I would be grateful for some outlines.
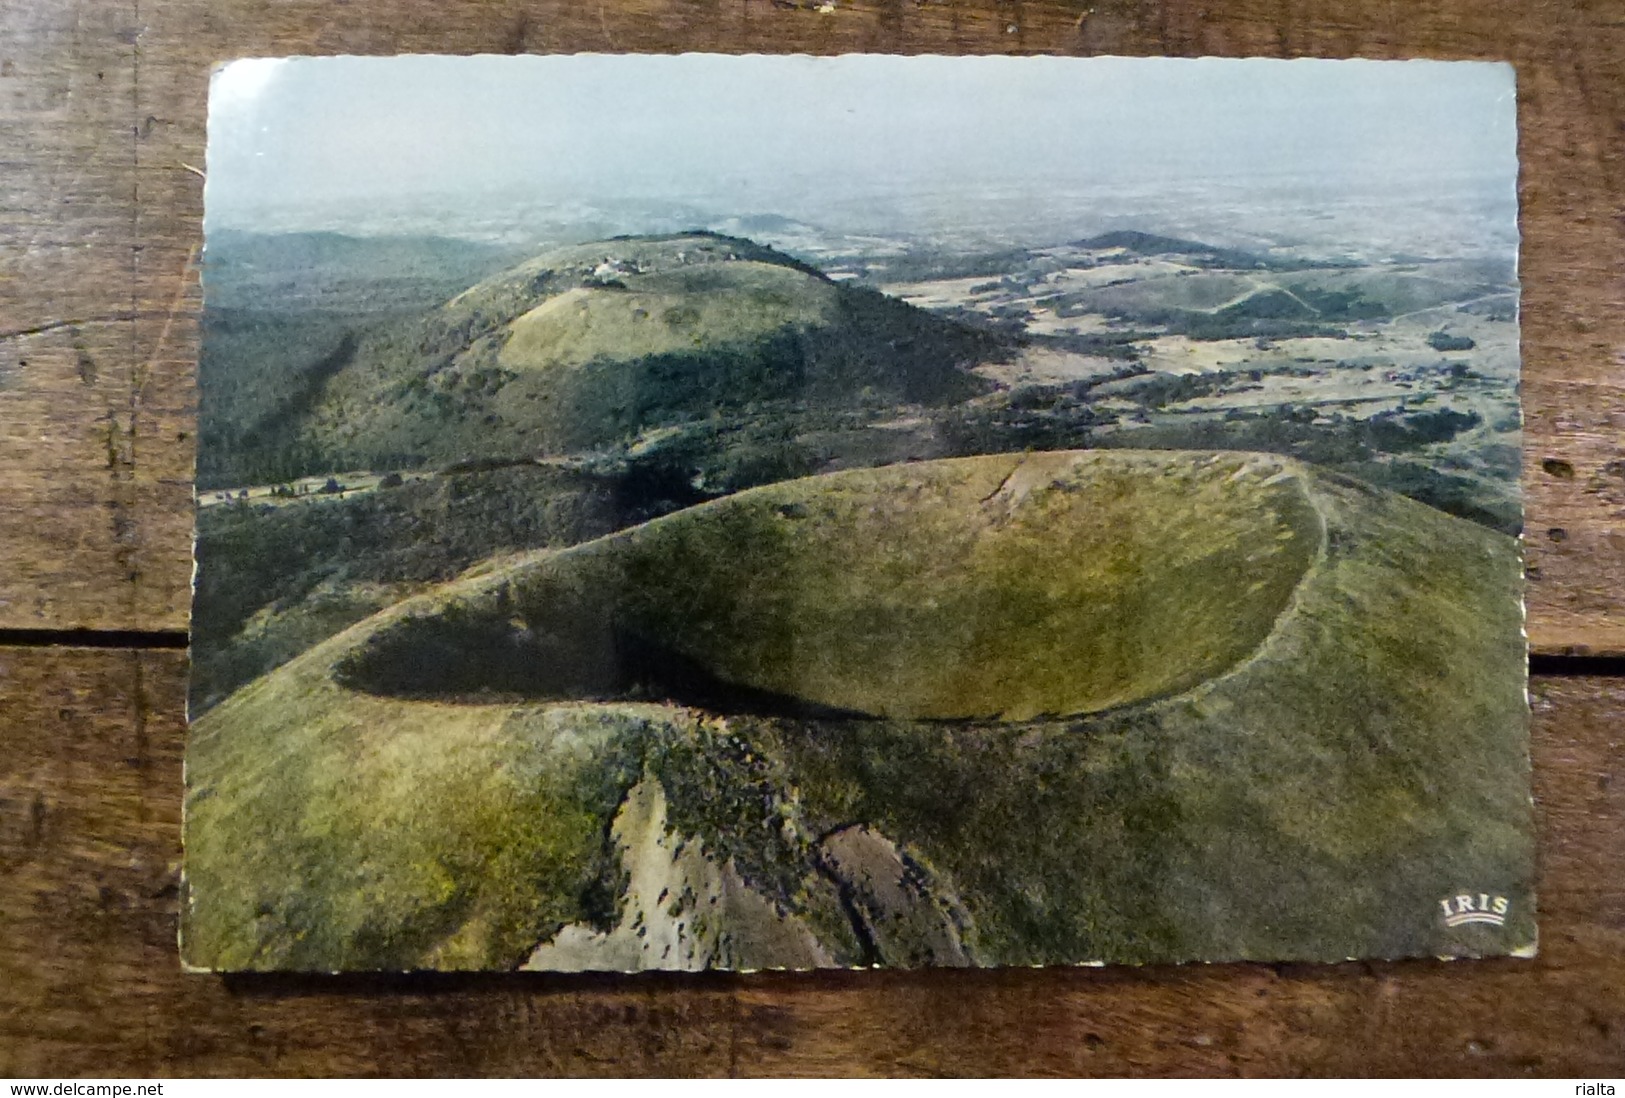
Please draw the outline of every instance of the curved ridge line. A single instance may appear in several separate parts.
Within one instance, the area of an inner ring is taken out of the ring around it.
[[[1182,702],[1199,700],[1259,662],[1277,639],[1284,624],[1301,610],[1305,590],[1316,571],[1326,561],[1329,550],[1329,528],[1326,514],[1309,489],[1308,482],[1313,473],[1312,468],[1297,459],[1269,455],[1280,460],[1296,482],[1297,491],[1315,516],[1319,538],[1315,552],[1299,579],[1282,609],[1273,620],[1261,641],[1251,652],[1221,672],[1183,691],[1142,702],[1148,710],[1158,709]],[[1086,717],[1098,715],[1093,713],[1076,715]],[[1125,705],[1120,709],[1129,709],[1134,705]],[[1293,470],[1287,463],[1299,467]]]

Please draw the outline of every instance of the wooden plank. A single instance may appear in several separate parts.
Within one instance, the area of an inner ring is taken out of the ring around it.
[[[1625,572],[1625,383],[1566,379],[1526,381],[1522,395],[1527,428],[1525,484],[1528,513],[1525,536],[1531,645],[1536,651],[1560,655],[1615,655],[1625,651],[1625,590],[1619,583]]]
[[[133,178],[128,119],[135,100],[131,12],[110,4],[99,19],[83,21],[72,7],[8,0],[0,9],[6,36],[0,65],[0,180],[0,436],[0,498],[6,500],[0,547],[6,579],[0,586],[0,622],[15,627],[64,625],[58,606],[117,599],[128,584],[113,577],[133,573],[138,500],[119,480],[124,470],[114,456],[127,414]],[[98,614],[127,619],[129,607],[109,607]]]
[[[0,1047],[0,1076],[621,1074],[1504,1075],[1616,1076],[1625,1070],[1625,788],[1624,681],[1548,679],[1535,682],[1534,775],[1543,847],[1541,957],[1483,962],[804,974],[587,976],[222,977],[180,973],[175,949],[185,657],[178,652],[0,649],[0,703],[7,749],[0,757]]]
[[[140,8],[78,0],[0,0],[0,25],[5,25],[0,124],[6,159],[0,214],[0,356],[0,628],[184,629],[189,589],[192,374],[197,298],[188,262],[199,242],[200,180],[184,165],[202,165],[204,93],[210,63],[250,54],[622,50],[996,52],[1506,58],[1518,65],[1521,128],[1525,368],[1529,389],[1529,526],[1539,575],[1530,588],[1530,634],[1538,652],[1625,653],[1612,587],[1624,528],[1618,507],[1587,487],[1589,474],[1556,478],[1541,471],[1548,460],[1591,470],[1615,460],[1625,322],[1621,301],[1625,229],[1613,210],[1622,179],[1615,121],[1625,115],[1625,22],[1586,0],[1361,2],[1247,0],[1221,7],[1191,0],[894,3],[886,0],[841,0],[830,12],[804,0],[748,0],[721,7],[678,0],[619,0],[597,5],[408,0],[335,10],[314,0],[267,5],[240,0],[162,0]],[[1564,427],[1569,413],[1585,416],[1586,428]]]

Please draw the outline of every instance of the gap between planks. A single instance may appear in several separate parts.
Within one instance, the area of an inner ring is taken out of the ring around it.
[[[172,630],[22,629],[0,629],[0,648],[177,649],[188,648],[189,634]],[[1597,656],[1531,653],[1527,662],[1530,675],[1546,677],[1610,677],[1625,678],[1625,656]]]

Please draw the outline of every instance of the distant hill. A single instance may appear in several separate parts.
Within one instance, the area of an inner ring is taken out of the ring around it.
[[[1354,266],[1347,262],[1269,255],[1240,249],[1217,246],[1197,241],[1134,230],[1115,230],[1076,242],[1074,246],[1091,250],[1122,249],[1133,254],[1147,256],[1180,256],[1197,266],[1214,269],[1291,271],[1312,268]]]
[[[372,312],[426,307],[516,261],[522,254],[514,249],[453,238],[426,236],[361,237],[333,232],[261,233],[232,229],[210,229],[203,260],[203,277],[209,309],[265,309],[272,294],[277,309],[300,305],[330,311]]]
[[[1116,230],[1076,242],[1076,246],[1092,250],[1122,249],[1134,254],[1152,256],[1175,254],[1209,261],[1205,265],[1235,269],[1262,269],[1272,266],[1271,261],[1262,256],[1241,250],[1220,247],[1199,242],[1133,230]]]
[[[1096,313],[1136,324],[1207,339],[1342,333],[1339,326],[1362,320],[1383,320],[1472,300],[1487,299],[1515,292],[1515,285],[1480,278],[1493,272],[1484,265],[1449,261],[1413,266],[1376,265],[1363,267],[1299,264],[1295,261],[1242,263],[1229,258],[1211,265],[1207,261],[1228,254],[1217,248],[1125,232],[1095,239],[1090,245],[1109,239],[1138,238],[1142,249],[1162,247],[1154,242],[1165,241],[1171,250],[1143,252],[1172,257],[1201,269],[1187,269],[1073,291],[1054,298],[1057,309],[1066,316]],[[1175,243],[1192,251],[1171,251]]]
[[[867,403],[941,405],[958,402],[987,388],[967,368],[1005,352],[997,337],[859,287],[837,284],[807,264],[742,238],[699,232],[669,236],[621,238],[555,249],[489,277],[416,318],[379,327],[325,361],[320,375],[281,406],[267,408],[245,432],[220,481],[261,482],[329,468],[437,466],[475,458],[574,452],[631,440],[644,430],[780,402],[790,410],[809,399],[829,408]]]

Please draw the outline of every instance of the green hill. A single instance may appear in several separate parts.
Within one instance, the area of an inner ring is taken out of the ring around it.
[[[830,474],[753,489],[568,549],[495,559],[355,625],[237,692],[193,723],[188,751],[186,959],[205,968],[293,968],[668,967],[1338,958],[1498,952],[1533,941],[1517,558],[1514,539],[1289,459],[1246,453],[1099,451],[977,457]],[[1507,929],[1443,927],[1437,898],[1487,888],[1512,899]]]
[[[1341,333],[1340,324],[1378,320],[1513,293],[1516,285],[1484,279],[1495,270],[1488,264],[1448,261],[1402,266],[1314,266],[1299,261],[1272,265],[1236,262],[1214,269],[1160,275],[1069,292],[1054,299],[1062,316],[1094,313],[1204,339]],[[1131,239],[1116,246],[1158,255],[1162,238],[1135,239],[1143,234],[1113,234]],[[1222,253],[1209,249],[1195,254],[1198,259]]]
[[[961,401],[987,387],[966,368],[1004,351],[993,337],[866,289],[832,282],[813,268],[749,241],[704,232],[676,236],[624,238],[556,249],[479,283],[412,323],[398,323],[367,334],[297,399],[264,415],[236,463],[240,484],[342,468],[402,468],[495,457],[570,453],[629,441],[648,429],[776,405],[792,412],[811,400],[826,408],[871,403],[940,405]]]

